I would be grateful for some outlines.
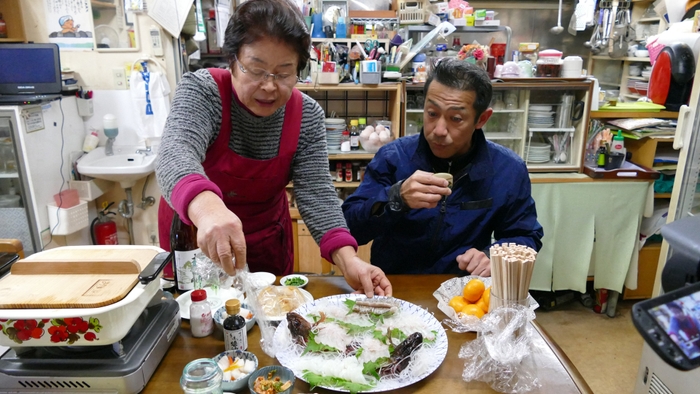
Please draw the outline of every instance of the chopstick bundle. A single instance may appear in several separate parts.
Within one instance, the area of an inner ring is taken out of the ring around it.
[[[519,303],[524,305],[528,296],[529,288],[537,252],[531,248],[526,246],[509,243],[510,244],[495,245],[490,248],[491,267],[492,275],[491,297],[489,310],[492,310],[498,307],[512,302]]]

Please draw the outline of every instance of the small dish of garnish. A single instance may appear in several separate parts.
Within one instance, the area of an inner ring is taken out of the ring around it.
[[[293,274],[291,275],[287,275],[280,279],[280,284],[283,286],[293,286],[303,288],[308,284],[308,279],[306,276],[298,274]]]

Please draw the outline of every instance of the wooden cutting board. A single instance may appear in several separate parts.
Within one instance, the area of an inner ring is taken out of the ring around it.
[[[120,249],[116,246],[115,249],[87,249],[61,248],[53,249],[33,255],[26,259],[16,262],[11,269],[11,274],[0,280],[0,308],[11,309],[25,308],[30,309],[65,308],[92,308],[110,305],[124,298],[138,282],[139,274],[158,252],[152,249]]]

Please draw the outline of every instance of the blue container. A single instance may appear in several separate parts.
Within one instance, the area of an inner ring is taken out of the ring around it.
[[[326,36],[324,32],[323,31],[323,24],[322,15],[321,13],[317,13],[313,15],[312,22],[313,26],[312,37],[315,38],[326,38]]]

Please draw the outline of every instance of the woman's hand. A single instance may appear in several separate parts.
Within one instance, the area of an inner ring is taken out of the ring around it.
[[[489,257],[483,252],[474,248],[471,248],[461,255],[457,256],[456,260],[460,269],[467,271],[472,275],[487,277],[491,277],[491,263]]]
[[[204,254],[221,267],[228,275],[235,275],[235,269],[244,267],[246,263],[246,245],[241,220],[227,208],[221,199],[214,192],[206,191],[196,196],[190,203],[188,210],[188,215],[197,228],[197,243]]]
[[[392,296],[392,287],[388,279],[384,273],[380,268],[363,261],[357,255],[353,247],[349,246],[345,246],[333,252],[332,256],[333,260],[342,272],[347,283],[359,294],[363,293],[368,297],[373,297],[375,294],[381,296]]]

